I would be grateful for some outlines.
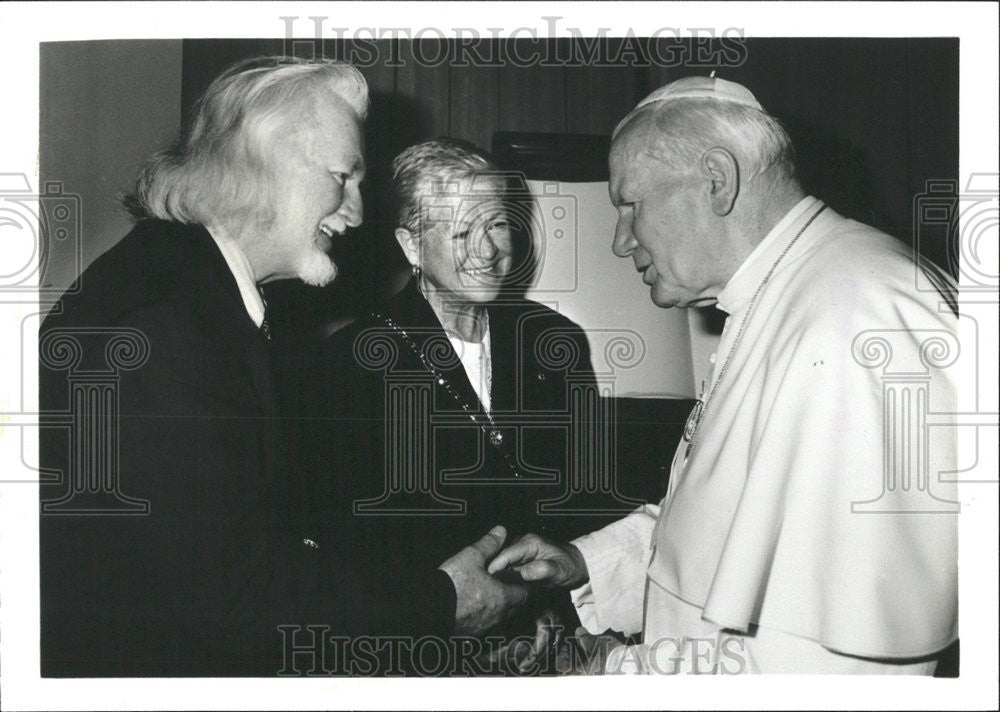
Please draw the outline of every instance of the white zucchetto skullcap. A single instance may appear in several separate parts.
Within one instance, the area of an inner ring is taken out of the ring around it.
[[[709,98],[721,101],[739,104],[762,111],[764,110],[752,93],[742,85],[714,77],[691,76],[677,80],[655,90],[641,101],[615,128],[612,134],[612,140],[624,125],[643,108],[651,104],[660,104],[678,99],[695,98]]]

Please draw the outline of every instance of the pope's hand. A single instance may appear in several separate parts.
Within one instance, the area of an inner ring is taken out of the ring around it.
[[[527,534],[505,549],[490,563],[488,570],[492,575],[509,567],[519,574],[522,580],[542,583],[546,585],[576,588],[589,581],[589,575],[585,561],[579,549],[573,545],[553,542],[535,534]]]
[[[506,538],[506,529],[497,525],[485,536],[447,560],[439,568],[449,575],[455,587],[457,595],[455,633],[459,635],[474,635],[483,633],[509,617],[517,607],[524,604],[529,596],[526,587],[520,584],[502,582],[487,573],[486,564],[500,550]]]

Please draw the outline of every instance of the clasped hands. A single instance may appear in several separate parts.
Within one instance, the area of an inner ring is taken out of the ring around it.
[[[450,576],[457,592],[455,631],[456,635],[480,635],[504,621],[529,600],[529,584],[551,587],[577,588],[589,580],[586,563],[580,551],[573,545],[556,543],[534,534],[525,535],[501,551],[507,536],[505,528],[497,525],[490,532],[443,563],[440,568]],[[609,650],[620,642],[616,637],[606,634],[594,637],[581,627],[577,629],[575,635],[564,639],[557,621],[546,613],[536,621],[536,635],[530,650],[520,653],[518,663],[522,671],[529,668],[552,647],[556,650],[556,669],[562,672],[597,674],[603,671],[604,661]]]

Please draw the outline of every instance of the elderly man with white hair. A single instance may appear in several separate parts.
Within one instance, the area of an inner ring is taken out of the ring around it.
[[[610,195],[619,215],[612,251],[633,261],[657,306],[686,307],[714,304],[728,316],[716,354],[673,461],[665,498],[599,531],[562,545],[531,534],[508,547],[489,565],[492,572],[512,566],[523,579],[570,587],[582,621],[591,633],[643,634],[641,645],[620,645],[613,636],[579,634],[585,656],[574,661],[584,672],[701,673],[761,672],[931,674],[938,654],[957,637],[957,535],[954,485],[939,476],[955,469],[955,442],[949,433],[934,434],[919,420],[928,410],[954,410],[955,391],[946,370],[929,367],[922,403],[894,400],[865,338],[876,335],[897,351],[892,357],[928,369],[928,344],[955,343],[954,283],[888,235],[846,218],[803,190],[795,177],[791,140],[746,88],[720,79],[690,76],[663,87],[642,101],[616,128],[610,154]],[[893,437],[916,431],[912,443]]]
[[[366,562],[345,560],[335,545],[320,549],[296,516],[305,493],[295,488],[279,457],[279,412],[266,342],[270,340],[259,284],[286,277],[324,286],[337,272],[328,254],[334,237],[362,223],[361,183],[365,172],[361,126],[368,109],[368,86],[357,68],[337,61],[270,57],[240,62],[216,78],[200,101],[189,132],[175,147],[150,159],[128,204],[138,219],[132,231],[96,260],[56,304],[40,330],[40,403],[44,416],[70,428],[43,428],[40,440],[40,464],[47,476],[40,487],[41,671],[44,676],[271,675],[294,669],[295,631],[315,624],[335,633],[344,625],[365,626],[366,621],[346,621],[338,594],[346,580],[366,578]],[[499,540],[488,536],[448,560],[449,571],[462,580],[485,579],[484,556],[499,549]],[[411,601],[464,597],[444,571],[410,584]],[[401,632],[422,635],[416,623],[403,619]]]

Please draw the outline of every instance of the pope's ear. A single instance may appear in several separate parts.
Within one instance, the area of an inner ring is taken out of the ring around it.
[[[738,163],[735,158],[730,152],[723,148],[716,147],[706,151],[702,159],[702,172],[711,183],[710,199],[713,212],[720,217],[729,214],[732,210],[739,191],[739,170]]]
[[[393,233],[404,254],[411,266],[419,266],[419,239],[407,229],[402,227],[397,227]]]

